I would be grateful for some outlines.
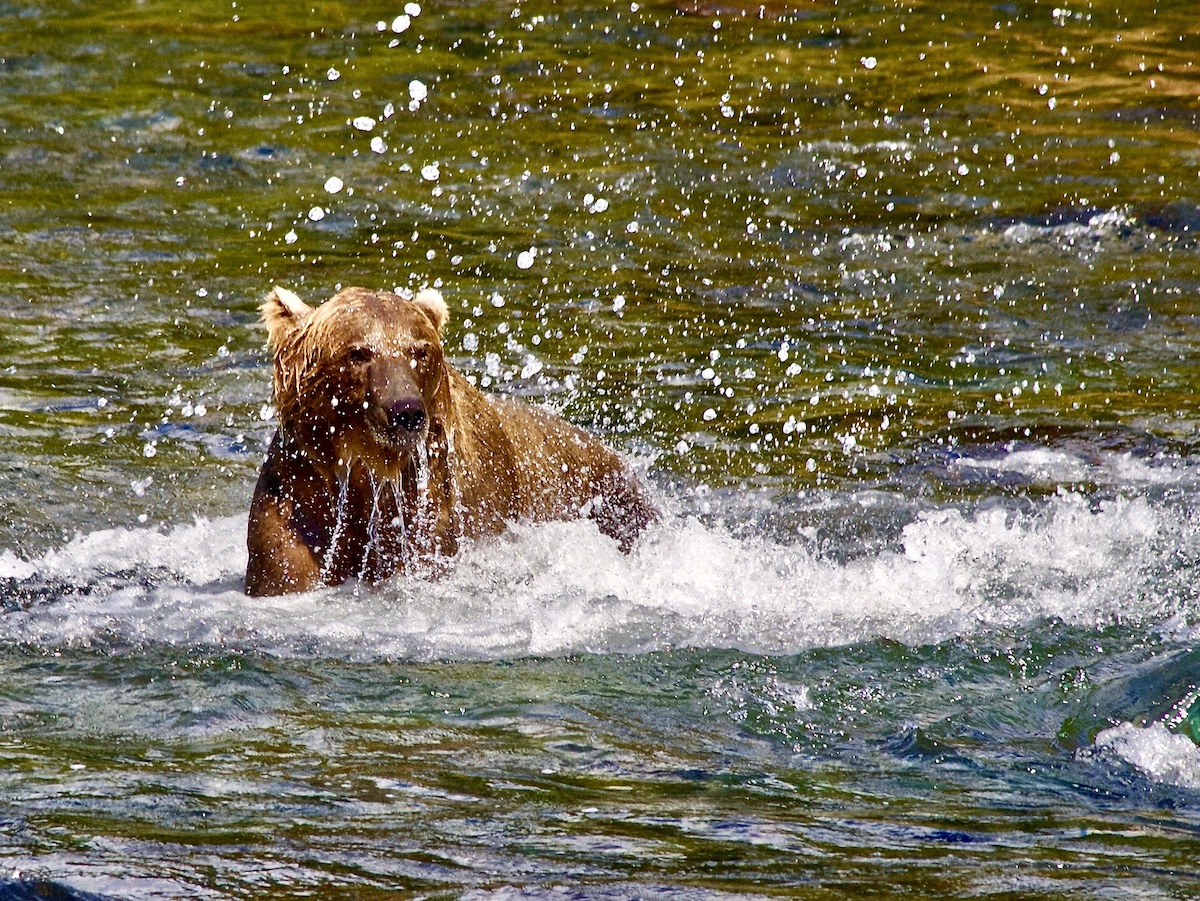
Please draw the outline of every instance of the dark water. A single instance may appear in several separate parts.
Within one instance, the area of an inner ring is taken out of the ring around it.
[[[138,898],[1191,898],[1200,894],[1200,660],[1197,656],[1200,457],[1195,395],[1200,289],[1200,38],[1191,4],[869,3],[806,0],[745,8],[735,4],[389,3],[0,3],[0,874],[3,899],[57,889]],[[453,309],[446,340],[455,363],[489,389],[547,402],[623,449],[652,484],[668,516],[628,558],[585,523],[529,527],[465,549],[446,578],[249,603],[241,594],[245,508],[274,421],[257,303],[274,283],[317,302],[343,285],[442,289]]]

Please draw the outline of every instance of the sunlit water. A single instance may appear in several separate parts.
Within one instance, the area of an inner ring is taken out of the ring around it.
[[[1189,3],[1133,3],[1120,10],[984,3],[886,5],[810,0],[801,3],[461,4],[0,4],[0,781],[0,898],[25,897],[36,879],[121,899],[282,897],[659,898],[861,897],[1190,898],[1200,894],[1200,658],[1197,654],[1200,460],[1195,399],[1200,279],[1200,44]],[[551,404],[629,454],[666,512],[628,557],[587,523],[528,526],[465,547],[444,576],[250,602],[241,594],[249,492],[275,421],[257,303],[278,282],[316,303],[343,285],[440,287],[450,303],[449,356],[484,388]]]

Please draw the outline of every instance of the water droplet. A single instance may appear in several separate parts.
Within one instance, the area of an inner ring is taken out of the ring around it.
[[[425,100],[428,95],[428,90],[426,86],[422,81],[415,79],[409,82],[408,89],[410,98],[415,101],[420,102]]]
[[[542,371],[543,365],[540,361],[531,355],[527,355],[521,373],[522,380],[528,380]]]
[[[332,67],[327,70],[326,76],[329,81],[337,81],[340,77],[340,72],[335,68]]]
[[[421,13],[421,6],[415,2],[407,2],[404,7],[405,13],[414,18],[419,16]]]
[[[712,408],[708,408],[703,412],[702,417],[704,421],[709,422],[715,420],[717,416],[716,410]]]
[[[154,442],[147,442],[143,448],[143,453],[146,458],[152,458],[156,456],[157,450],[156,446]]]
[[[308,211],[307,215],[310,220],[315,222],[323,219],[326,214],[324,209],[319,206],[314,206]]]
[[[331,194],[337,194],[343,189],[344,185],[343,180],[336,176],[331,176],[324,184],[324,190]]]
[[[863,67],[869,70],[875,69],[877,65],[877,58],[873,56],[868,56],[860,59],[860,62]]]
[[[370,142],[370,149],[377,154],[381,154],[386,152],[388,148],[382,137],[374,136]]]
[[[298,236],[295,230],[289,230],[284,237],[285,243],[289,245],[294,244],[298,240]]]
[[[536,248],[531,248],[518,254],[517,261],[517,265],[519,269],[526,270],[530,269],[533,265],[537,253]]]
[[[422,166],[421,173],[422,178],[427,181],[437,181],[440,177],[440,170],[438,162]]]
[[[396,17],[391,24],[391,29],[393,33],[402,33],[408,30],[411,24],[411,19],[409,15],[403,14]]]
[[[351,124],[356,129],[362,131],[372,131],[376,124],[376,120],[368,116],[360,116],[353,119]]]

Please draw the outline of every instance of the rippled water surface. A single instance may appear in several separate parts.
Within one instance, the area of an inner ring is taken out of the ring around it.
[[[1200,302],[1200,37],[1190,2],[1104,4],[864,2],[673,3],[0,3],[0,876],[0,899],[50,887],[117,898],[1196,898],[1200,838],[1199,421],[1195,408]],[[450,304],[448,355],[487,389],[549,404],[626,452],[667,512],[628,558],[586,523],[528,526],[465,548],[444,578],[249,602],[241,593],[246,507],[274,422],[258,302],[277,283],[317,303],[341,286],[440,288]]]

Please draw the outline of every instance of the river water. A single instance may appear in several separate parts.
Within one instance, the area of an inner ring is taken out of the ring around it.
[[[114,2],[10,2],[0,2],[0,871],[0,898],[47,886],[117,898],[1191,898],[1200,893],[1200,651],[1200,418],[1195,410],[1200,303],[1200,38],[1190,2],[1074,4],[964,2],[576,3]],[[528,526],[465,548],[444,578],[249,602],[241,593],[246,507],[274,420],[258,302],[277,283],[316,303],[342,286],[441,288],[451,306],[448,355],[485,388],[549,404],[623,450],[652,485],[666,515],[628,558],[586,523]]]

